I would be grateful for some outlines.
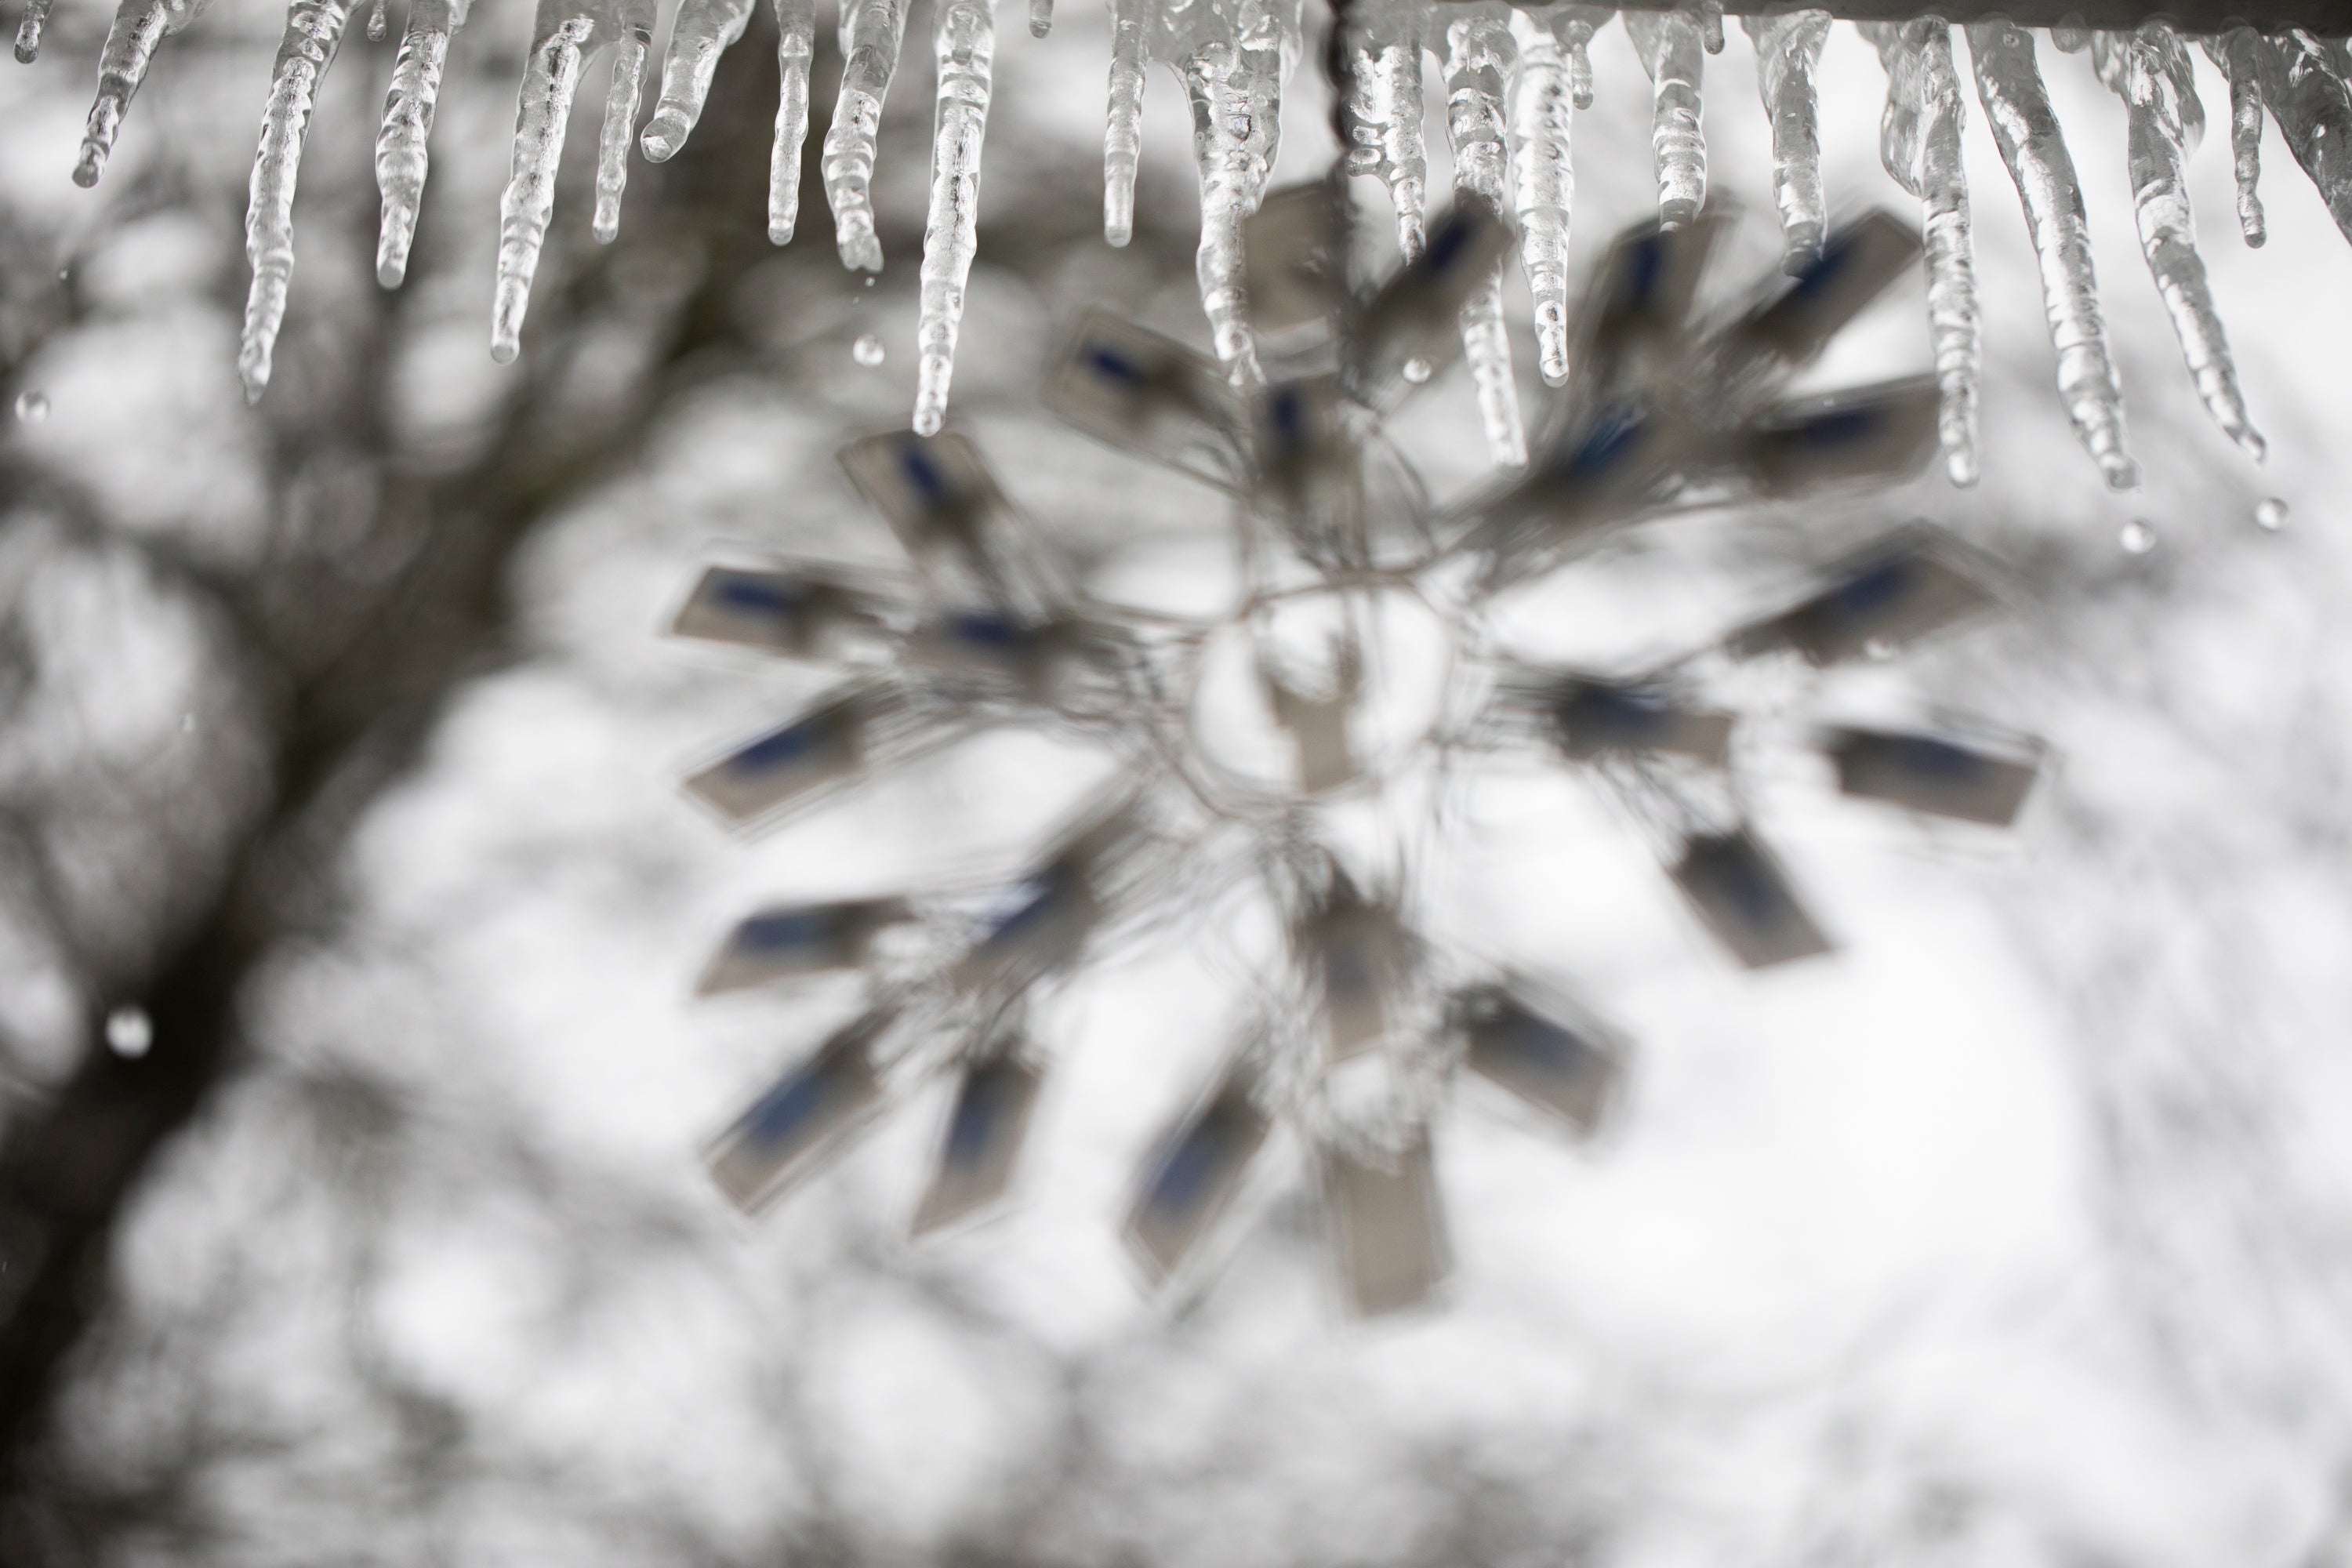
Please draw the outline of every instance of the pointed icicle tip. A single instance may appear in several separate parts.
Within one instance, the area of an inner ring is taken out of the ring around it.
[[[643,152],[649,162],[661,163],[677,154],[703,113],[720,56],[742,37],[755,0],[687,0],[678,7],[663,68],[657,106],[640,140]]]
[[[2126,105],[2128,172],[2144,255],[2204,406],[2218,426],[2257,463],[2265,456],[2266,443],[2252,423],[2194,238],[2193,223],[2186,181],[2186,160],[2203,131],[2203,110],[2195,91],[2193,68],[2187,47],[2169,27],[2151,22],[2130,34],[2101,32],[2093,42],[2096,73]]]
[[[936,435],[944,421],[970,268],[976,251],[976,226],[982,156],[992,89],[993,0],[940,0],[936,24],[937,100],[930,195],[920,272],[917,396],[911,422],[918,435]]]
[[[1140,127],[1148,54],[1148,31],[1157,14],[1154,0],[1112,0],[1112,44],[1105,135],[1105,238],[1113,247],[1125,247],[1131,238],[1135,191],[1140,154]]]
[[[768,216],[769,236],[772,245],[788,245],[796,231],[803,153],[809,122],[809,76],[814,49],[814,0],[773,0],[779,32],[777,49],[781,89],[771,159]]]
[[[1702,127],[1701,79],[1705,64],[1699,20],[1683,13],[1627,13],[1622,15],[1626,29],[1654,85],[1653,142],[1662,227],[1677,228],[1694,220],[1705,201],[1706,174],[1706,151]]]
[[[269,380],[275,342],[283,321],[294,264],[292,214],[300,163],[317,91],[347,26],[352,0],[293,0],[275,64],[249,186],[246,247],[252,276],[242,329],[238,366],[248,404],[257,402]]]
[[[614,45],[604,117],[601,131],[592,233],[597,244],[611,244],[617,237],[620,211],[625,187],[631,137],[640,103],[650,45],[649,29],[631,28]]]
[[[1827,10],[1802,10],[1763,18],[1745,17],[1742,23],[1757,47],[1759,91],[1772,129],[1775,196],[1783,228],[1785,272],[1801,277],[1821,255],[1827,226],[1821,168],[1816,73],[1832,19]]]
[[[366,25],[366,36],[371,42],[381,42],[388,32],[385,0],[373,0]]]
[[[440,82],[450,38],[460,16],[445,0],[413,0],[386,99],[375,150],[375,173],[382,201],[376,273],[381,287],[398,288],[404,277],[429,166],[429,141]]]
[[[907,16],[906,0],[845,0],[841,40],[845,58],[833,120],[824,145],[822,165],[828,201],[835,220],[837,250],[845,268],[878,272],[884,265],[870,195],[880,110],[898,63]]]
[[[1509,210],[1507,84],[1517,72],[1520,55],[1507,14],[1481,13],[1450,21],[1445,31],[1444,77],[1448,99],[1447,126],[1457,200],[1474,200],[1496,215]],[[1465,358],[1476,394],[1490,455],[1497,466],[1509,470],[1526,466],[1527,449],[1502,303],[1502,260],[1498,258],[1490,278],[1465,301],[1460,319]]]
[[[1053,21],[1054,0],[1030,0],[1028,10],[1028,25],[1031,37],[1042,39],[1049,35]]]
[[[1568,260],[1574,180],[1571,158],[1572,86],[1560,39],[1547,18],[1515,11],[1512,26],[1520,47],[1519,78],[1514,100],[1515,197],[1521,235],[1520,254],[1531,297],[1540,373],[1548,386],[1565,385],[1570,367],[1567,337]]]
[[[101,53],[98,87],[72,179],[79,187],[91,188],[98,183],[110,158],[131,100],[149,70],[154,51],[168,30],[172,14],[167,0],[123,0],[111,22]]]
[[[2058,387],[2077,437],[2113,489],[2128,489],[2138,484],[2138,468],[2126,449],[2122,391],[2107,346],[2080,184],[2039,68],[2031,35],[1998,19],[1968,26],[1978,94],[2000,153],[2019,193],[2039,266],[2050,335],[2056,353]]]
[[[19,63],[31,64],[37,59],[47,17],[51,7],[52,0],[27,0],[15,44],[15,57]]]
[[[491,351],[493,360],[503,364],[516,358],[529,299],[552,209],[556,179],[571,109],[581,79],[585,51],[598,30],[593,16],[565,13],[564,9],[542,2],[538,33],[519,93],[510,177],[501,198],[501,219],[493,310]]]

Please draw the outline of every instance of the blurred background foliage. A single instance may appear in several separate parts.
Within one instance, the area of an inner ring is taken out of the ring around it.
[[[1449,1310],[1393,1326],[1344,1326],[1330,1308],[1305,1183],[1269,1194],[1209,1294],[1144,1300],[1109,1238],[1128,1167],[1219,1043],[1199,932],[1127,955],[1052,1003],[1055,1076],[1014,1215],[922,1249],[898,1239],[930,1122],[903,1118],[782,1213],[746,1222],[708,1186],[697,1145],[850,1000],[824,990],[693,1009],[688,984],[719,924],[754,896],[892,882],[936,860],[1017,854],[1082,768],[1034,738],[988,741],[756,844],[730,841],[674,793],[682,763],[813,691],[815,678],[685,654],[653,633],[711,552],[890,557],[831,461],[844,436],[905,417],[929,117],[926,51],[910,48],[886,120],[877,195],[889,268],[871,288],[835,261],[810,156],[801,240],[779,252],[763,235],[773,26],[760,11],[679,158],[633,168],[617,244],[588,242],[593,116],[581,115],[520,364],[487,359],[490,264],[525,13],[491,6],[457,42],[409,282],[375,288],[370,145],[391,49],[352,34],[321,100],[297,208],[300,267],[270,393],[247,410],[233,374],[246,172],[278,18],[236,0],[167,43],[99,192],[67,182],[103,18],[67,0],[37,66],[0,74],[0,363],[23,412],[0,446],[0,1551],[13,1563],[1574,1563],[2331,1564],[2352,1560],[2352,1209],[2346,1201],[2352,994],[2345,476],[2352,258],[2273,136],[2269,249],[2236,247],[2223,138],[2192,166],[2206,249],[2274,458],[2257,475],[2205,424],[2134,254],[2117,109],[2078,58],[2048,65],[2084,172],[2147,488],[2109,498],[2063,427],[2021,226],[1979,121],[1969,143],[1990,326],[1985,483],[1657,524],[1516,613],[1561,647],[1636,647],[1783,594],[1884,520],[1932,515],[2004,562],[2010,616],[1885,679],[2050,737],[2061,761],[2014,847],[1835,809],[1793,756],[1766,803],[1847,946],[1837,961],[1755,981],[1721,973],[1606,816],[1556,780],[1484,800],[1444,881],[1465,926],[1574,973],[1643,1042],[1635,1095],[1612,1142],[1577,1156],[1475,1103],[1444,1148],[1464,1268]],[[956,410],[1019,500],[1090,572],[1203,576],[1227,520],[1213,499],[1060,431],[1034,405],[1053,323],[1104,301],[1201,343],[1184,115],[1157,79],[1135,244],[1099,240],[1103,17],[1071,5],[1043,43],[1006,18]],[[1596,44],[1601,101],[1578,122],[1580,251],[1649,202],[1646,86],[1617,29]],[[1823,105],[1833,200],[1905,204],[1876,167],[1877,68],[1840,32]],[[1709,67],[1716,190],[1761,201],[1768,142],[1741,38]],[[1476,479],[1475,414],[1456,371],[1401,437],[1441,494]],[[1916,279],[1854,351],[1869,367],[1925,362]],[[1286,116],[1286,175],[1319,171],[1328,150],[1311,69]],[[840,60],[822,28],[811,100],[829,105]],[[1741,255],[1769,260],[1772,226],[1751,210]],[[2268,493],[2294,505],[2284,533],[2251,521]],[[2136,516],[2160,539],[2146,556],[2116,543]]]

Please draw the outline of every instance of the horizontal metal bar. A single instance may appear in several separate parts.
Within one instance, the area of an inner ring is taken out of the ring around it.
[[[2271,33],[2298,28],[2329,39],[2352,37],[2352,0],[1941,0],[1931,6],[1900,0],[1822,0],[1817,8],[1807,0],[1790,0],[1760,6],[1743,6],[1735,14],[1775,14],[1798,9],[1822,8],[1842,19],[1859,21],[1902,21],[1934,13],[1958,25],[1999,17],[2028,28],[2070,27],[2127,31],[2151,20],[2161,20],[2189,35],[2214,35],[2242,26]],[[1673,0],[1615,0],[1618,8],[1660,11],[1695,8]]]

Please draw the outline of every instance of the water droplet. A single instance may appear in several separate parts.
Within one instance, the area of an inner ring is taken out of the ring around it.
[[[38,391],[26,391],[17,395],[14,405],[16,416],[22,423],[29,425],[39,424],[47,417],[51,407],[50,401],[46,394]]]
[[[1428,359],[1415,357],[1406,361],[1402,369],[1402,377],[1409,384],[1418,385],[1426,383],[1434,372]]]
[[[1892,658],[1897,650],[1893,641],[1884,637],[1872,637],[1865,640],[1863,648],[1865,658],[1871,660],[1882,662]]]
[[[108,1047],[118,1056],[128,1058],[137,1058],[145,1055],[152,1042],[152,1026],[148,1015],[135,1005],[115,1008],[105,1020],[105,1037]]]
[[[2152,525],[2145,520],[2134,519],[2125,524],[2119,531],[2119,542],[2126,552],[2137,555],[2147,553],[2155,548],[2158,538]]]
[[[2290,508],[2284,500],[2276,497],[2269,497],[2258,503],[2253,511],[2253,520],[2259,527],[2269,531],[2278,531],[2284,527],[2290,514]]]
[[[885,346],[877,334],[868,332],[859,335],[853,345],[852,355],[857,364],[869,368],[880,365],[884,361],[886,354]]]
[[[862,279],[862,286],[867,289],[875,287],[877,280],[876,277],[869,274]]]

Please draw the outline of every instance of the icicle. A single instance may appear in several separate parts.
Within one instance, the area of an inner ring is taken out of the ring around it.
[[[615,43],[604,122],[601,131],[592,233],[599,244],[610,244],[617,236],[620,208],[626,182],[628,153],[640,101],[650,46],[650,27],[627,29]]]
[[[1757,48],[1759,95],[1772,124],[1776,197],[1784,233],[1784,271],[1799,276],[1821,253],[1827,221],[1821,173],[1815,73],[1832,17],[1827,10],[1812,9],[1744,19],[1744,25]]]
[[[2259,248],[2266,240],[2266,226],[2259,195],[2260,148],[2264,121],[2258,52],[2263,39],[2250,28],[2239,27],[2220,37],[2206,37],[2203,47],[2210,58],[2224,74],[2231,87],[2231,142],[2239,221],[2246,244]]]
[[[1701,31],[1698,21],[1684,14],[1627,11],[1622,19],[1643,66],[1654,83],[1654,154],[1656,169],[1662,226],[1675,229],[1695,218],[1705,199],[1706,169],[1700,90],[1703,64]]]
[[[832,122],[823,148],[823,169],[828,201],[835,217],[837,247],[845,267],[878,272],[884,264],[869,196],[881,106],[896,68],[907,16],[907,0],[844,0],[840,42],[845,63]]]
[[[2128,489],[2137,481],[2137,467],[2126,449],[2121,391],[2105,339],[2080,185],[2035,61],[2032,36],[2001,21],[1974,23],[1968,28],[1979,100],[2021,200],[2040,267],[2047,317],[2058,363],[2058,386],[2078,437],[2114,489]]]
[[[1952,51],[1950,27],[1938,18],[1897,24],[1862,24],[1862,31],[1876,46],[1889,78],[1888,99],[1882,123],[1882,160],[1891,178],[1922,201],[1929,320],[1940,395],[1939,434],[1948,474],[1955,485],[1970,486],[1978,479],[1977,416],[1981,346],[1973,271],[1969,202],[1960,149],[1966,108]]]
[[[920,272],[918,388],[912,423],[916,433],[929,437],[940,430],[947,405],[968,274],[975,252],[981,163],[992,89],[994,18],[993,0],[940,0],[936,27],[937,93],[930,196]]]
[[[380,42],[387,34],[387,19],[385,0],[373,0],[366,24],[366,36],[371,42]]]
[[[375,172],[382,202],[377,273],[382,287],[398,287],[404,276],[429,166],[429,138],[450,38],[465,21],[471,0],[412,0],[390,87],[375,151]]]
[[[779,32],[777,50],[780,77],[780,92],[771,163],[768,213],[771,243],[781,246],[790,242],[796,229],[802,159],[809,121],[809,78],[814,51],[814,0],[773,0]]]
[[[170,0],[121,0],[101,51],[98,88],[72,180],[84,188],[96,184],[110,154],[131,99],[146,75],[155,50],[168,31],[176,29]],[[194,9],[184,14],[192,20]]]
[[[1696,9],[1696,18],[1699,26],[1702,47],[1707,55],[1719,55],[1725,47],[1724,22],[1724,7],[1720,0],[1699,0]]]
[[[1390,191],[1402,259],[1408,266],[1419,257],[1425,242],[1427,172],[1423,79],[1423,10],[1409,3],[1361,8],[1351,79],[1355,98],[1350,117],[1361,143],[1351,153],[1354,172],[1377,174]]]
[[[1557,31],[1568,54],[1570,101],[1578,110],[1591,109],[1593,101],[1592,74],[1588,45],[1592,35],[1614,14],[1604,8],[1572,6],[1560,16]]]
[[[1028,16],[1029,30],[1033,37],[1043,39],[1050,34],[1053,17],[1053,0],[1029,0]]]
[[[1158,18],[1156,0],[1112,0],[1112,45],[1105,142],[1105,236],[1110,246],[1124,247],[1131,238],[1134,195],[1140,152],[1140,126],[1147,60],[1148,33]]]
[[[319,83],[332,59],[348,20],[352,0],[294,0],[276,58],[249,188],[246,246],[252,272],[237,366],[248,402],[257,401],[269,379],[273,347],[282,321],[294,263],[292,210],[301,154]]]
[[[21,63],[31,64],[37,59],[45,23],[51,7],[52,0],[27,0],[15,47],[16,58]]]
[[[1447,129],[1454,158],[1456,199],[1475,198],[1497,216],[1506,211],[1509,174],[1504,94],[1518,59],[1507,6],[1475,4],[1459,7],[1446,26],[1444,71],[1448,98]],[[1503,468],[1525,467],[1527,450],[1502,305],[1502,267],[1499,259],[1487,281],[1463,308],[1461,321],[1466,359],[1476,391],[1491,456]]]
[[[1549,24],[1553,13],[1514,12],[1513,29],[1520,47],[1520,66],[1513,102],[1517,212],[1521,232],[1520,253],[1532,297],[1540,371],[1548,385],[1564,385],[1568,374],[1567,323],[1567,264],[1574,182],[1568,76],[1559,41]]]
[[[607,35],[625,39],[650,33],[653,0],[609,0],[584,7],[541,0],[535,24],[535,37],[520,92],[511,176],[503,195],[491,340],[492,357],[499,363],[510,363],[519,352],[520,335],[552,207],[555,183],[571,109],[587,57]]]
[[[2127,158],[2142,248],[2205,407],[2223,431],[2256,461],[2263,459],[2266,444],[2251,424],[2223,330],[2214,310],[2203,265],[2195,248],[2193,223],[2184,174],[2186,158],[2201,139],[2205,121],[2188,51],[2176,33],[2161,23],[2147,23],[2133,34],[2101,32],[2094,40],[2094,61],[2102,80],[2127,104]]]
[[[684,0],[677,12],[664,64],[657,106],[642,136],[643,152],[649,162],[666,162],[682,147],[703,110],[720,56],[742,37],[755,0]]]
[[[1217,355],[1237,385],[1262,379],[1246,319],[1241,226],[1258,207],[1278,152],[1281,85],[1298,47],[1298,9],[1286,0],[1241,0],[1230,34],[1215,25],[1222,19],[1213,11],[1197,18],[1182,71],[1192,110],[1194,150],[1201,180],[1202,220],[1195,268]]]
[[[2307,33],[2294,31],[2262,41],[2258,52],[2263,100],[2288,145],[2317,189],[2330,213],[2347,238],[2352,238],[2352,92],[2329,66],[2326,46]]]

